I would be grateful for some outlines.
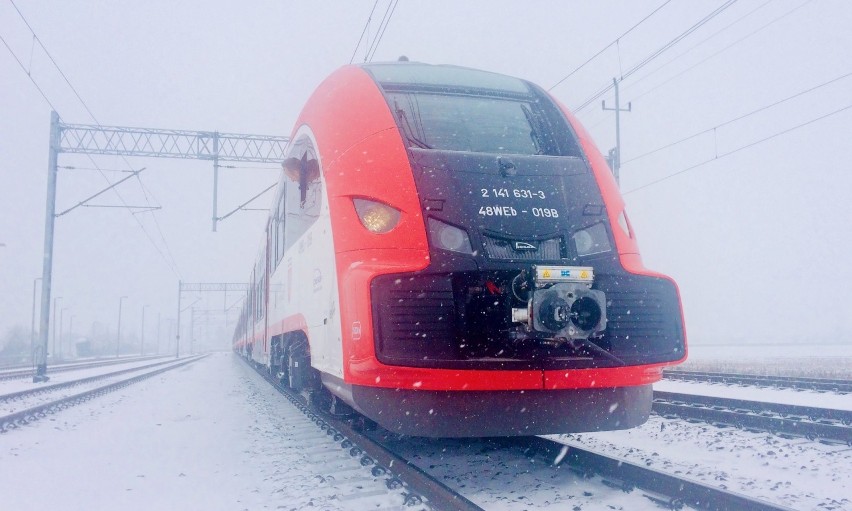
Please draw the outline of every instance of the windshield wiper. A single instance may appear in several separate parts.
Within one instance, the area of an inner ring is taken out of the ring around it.
[[[411,142],[423,149],[433,149],[433,147],[417,137],[414,132],[405,112],[398,104],[397,100],[394,100],[395,111],[402,124],[406,137]]]
[[[537,123],[533,114],[529,107],[524,104],[520,104],[521,108],[531,128],[530,135],[536,151],[536,155],[541,155],[546,154],[543,147],[543,143],[536,128]]]

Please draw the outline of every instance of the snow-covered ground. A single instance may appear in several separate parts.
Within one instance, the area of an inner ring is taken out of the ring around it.
[[[46,382],[34,383],[31,377],[8,380],[0,380],[0,395],[52,385],[118,371],[133,368],[146,366],[175,359],[171,358],[158,358],[145,360],[114,364],[96,367],[66,371],[53,371],[49,366],[48,373],[50,380]]]
[[[376,478],[354,458],[341,455],[341,448],[232,354],[218,354],[69,409],[0,436],[0,508],[30,510],[84,509],[135,510],[174,509],[237,510],[272,509],[398,509],[403,501],[402,490],[387,490],[383,478]],[[664,470],[680,472],[695,479],[804,510],[852,510],[852,450],[847,446],[827,445],[802,439],[786,440],[776,436],[653,417],[645,426],[628,431],[564,436],[560,437]],[[660,509],[637,490],[629,493],[604,485],[598,477],[588,481],[564,467],[554,471],[546,460],[529,460],[524,453],[476,440],[399,439],[396,445],[422,467],[488,510],[550,509],[591,511]]]
[[[701,371],[730,372],[752,374],[847,379],[852,378],[852,343],[819,344],[806,339],[800,343],[754,344],[712,344],[690,343],[688,347],[689,355],[688,360],[676,369]]]
[[[0,436],[0,508],[11,510],[149,510],[364,509],[386,509],[402,506],[402,490],[387,490],[383,479],[376,478],[354,458],[341,455],[341,448],[231,353],[218,354],[85,403]]]
[[[842,410],[852,410],[852,394],[839,394],[831,392],[820,392],[808,390],[764,388],[759,387],[708,383],[700,382],[669,380],[665,379],[654,384],[654,390],[726,398],[779,403],[792,405],[828,408]]]
[[[785,439],[769,433],[756,433],[652,416],[645,425],[631,430],[554,436],[554,438],[569,444],[573,442],[605,454],[614,455],[667,472],[683,475],[698,481],[800,510],[829,511],[852,510],[852,448],[845,445],[828,445],[804,439]]]
[[[403,438],[382,440],[395,451],[484,509],[491,511],[545,510],[552,511],[661,511],[659,506],[643,496],[644,492],[638,489],[628,493],[617,487],[608,486],[597,476],[588,479],[564,465],[552,467],[553,460],[533,457],[519,447],[506,447],[492,441],[476,439],[447,439]]]

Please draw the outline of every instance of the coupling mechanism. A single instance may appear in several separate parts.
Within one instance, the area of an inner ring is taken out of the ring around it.
[[[512,308],[512,322],[524,323],[530,331],[547,333],[555,337],[561,337],[569,339],[587,339],[598,335],[606,329],[606,298],[604,292],[591,289],[594,279],[594,271],[592,267],[560,266],[533,266],[530,273],[523,272],[513,281],[513,291],[517,298],[526,297],[527,308]]]

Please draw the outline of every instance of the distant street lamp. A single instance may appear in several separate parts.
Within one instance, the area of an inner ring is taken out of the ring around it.
[[[34,279],[33,288],[33,293],[31,329],[31,356],[35,357],[34,356],[35,352],[35,314],[36,304],[37,282],[43,278],[39,277]]]
[[[69,307],[63,307],[60,312],[59,333],[59,344],[58,349],[55,353],[56,360],[62,359],[61,353],[62,349],[63,332],[64,318],[64,313]]]
[[[145,309],[150,305],[143,305],[142,310],[141,333],[141,346],[140,355],[144,357],[144,350],[145,328]]]
[[[120,350],[120,345],[121,323],[122,303],[123,299],[127,299],[127,296],[121,296],[119,299],[118,323],[117,330],[117,337],[116,358],[120,357],[119,356]]]
[[[156,350],[155,354],[159,356],[160,348],[160,341],[161,319],[161,314],[162,313],[158,312],[157,321],[157,335]]]
[[[68,332],[70,344],[73,348],[73,322],[75,315],[71,315],[69,322],[69,327]],[[61,350],[61,342],[60,344],[60,352]]]
[[[52,346],[51,353],[55,361],[56,355],[56,317],[57,301],[62,299],[61,295],[54,298],[53,302],[53,318],[52,325],[53,329],[52,334]]]
[[[194,334],[195,332],[194,328],[195,312],[195,307],[191,307],[190,330],[190,341],[189,354],[192,355],[193,353]]]

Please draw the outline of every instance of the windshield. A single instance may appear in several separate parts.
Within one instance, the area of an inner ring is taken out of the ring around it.
[[[410,92],[389,92],[387,96],[400,126],[413,144],[423,148],[462,151],[534,155],[539,154],[559,155],[557,148],[546,142],[541,124],[532,113],[534,108],[530,101],[480,96]]]
[[[551,99],[535,86],[517,78],[454,66],[436,66],[411,63],[403,65],[371,64],[366,66],[383,91],[397,123],[409,146],[428,149],[485,153],[562,156],[581,156],[578,143],[565,118]]]

